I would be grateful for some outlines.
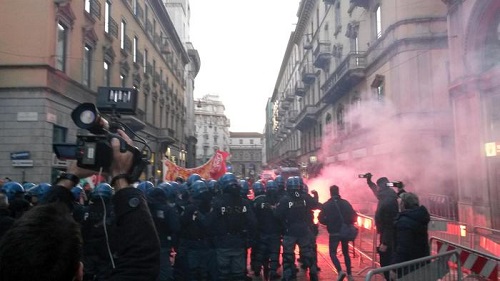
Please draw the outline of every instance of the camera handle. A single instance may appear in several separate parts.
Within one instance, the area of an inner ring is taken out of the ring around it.
[[[138,148],[130,145],[118,134],[109,133],[109,139],[116,138],[120,141],[120,152],[123,153],[129,151],[133,154],[133,163],[130,171],[129,171],[129,181],[133,182],[137,181],[144,170],[149,163],[149,160],[142,158],[142,154]]]

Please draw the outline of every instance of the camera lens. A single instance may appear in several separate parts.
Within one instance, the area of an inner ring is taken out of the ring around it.
[[[80,117],[80,121],[84,124],[91,124],[94,122],[95,118],[95,113],[90,110],[85,110],[81,112]]]

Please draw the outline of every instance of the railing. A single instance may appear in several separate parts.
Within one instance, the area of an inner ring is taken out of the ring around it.
[[[130,38],[126,35],[124,37],[124,48],[123,48],[126,53],[126,54],[130,54],[132,50],[132,42]]]
[[[96,19],[100,19],[101,11],[101,5],[99,1],[97,0],[91,0],[90,3],[90,14],[96,18]]]
[[[354,52],[349,54],[341,63],[337,68],[331,75],[327,80],[322,87],[323,90],[327,92],[339,82],[344,76],[348,71],[358,69],[365,69],[366,65],[365,53]]]
[[[430,244],[432,253],[442,253],[448,251],[457,251],[458,255],[456,259],[451,260],[452,266],[456,267],[456,271],[468,275],[466,280],[492,280],[497,281],[499,276],[500,263],[500,259],[499,257],[475,250],[465,246],[457,244],[447,240],[435,237],[431,237],[429,243]]]
[[[328,41],[319,41],[313,53],[314,59],[315,57],[314,65],[315,67],[319,67],[320,68],[326,66],[330,61],[332,55],[331,54],[331,49],[330,51],[331,43]]]
[[[389,275],[395,278],[391,280],[417,281],[443,280],[462,280],[461,267],[461,263],[457,261],[457,271],[450,270],[448,263],[453,260],[458,260],[459,255],[457,250],[453,250],[434,255],[396,264],[375,269],[369,271],[364,281],[377,280],[384,280],[375,278],[383,276],[380,275]]]

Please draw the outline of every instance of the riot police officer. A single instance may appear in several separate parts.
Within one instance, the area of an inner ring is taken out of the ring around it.
[[[160,240],[160,274],[157,281],[168,281],[173,280],[173,271],[170,259],[172,243],[172,237],[179,232],[180,228],[179,215],[176,208],[168,205],[168,190],[172,188],[169,183],[161,183],[160,185],[149,190],[147,196],[148,205]]]
[[[247,233],[252,231],[256,224],[256,219],[250,204],[240,196],[240,186],[235,175],[231,173],[226,173],[219,179],[219,183],[222,190],[223,194],[214,198],[212,211],[209,215],[208,219],[208,223],[214,236],[214,245],[216,250],[218,273],[218,280],[246,280],[246,257],[245,259]]]
[[[309,197],[304,196],[300,190],[300,180],[295,177],[288,177],[286,184],[287,195],[281,199],[276,209],[276,214],[284,226],[283,247],[283,280],[291,280],[296,278],[295,257],[294,249],[297,244],[301,252],[302,262],[305,268],[309,270],[310,280],[314,281],[318,280],[318,272],[317,268],[313,242],[314,236],[311,229],[311,215],[312,210],[318,208],[318,202],[313,200]]]
[[[268,180],[266,187],[257,181],[253,186],[256,196],[253,202],[254,209],[258,224],[257,227],[257,235],[258,239],[256,243],[255,252],[255,257],[254,266],[259,271],[263,269],[266,280],[273,280],[281,277],[277,272],[279,265],[279,256],[281,244],[282,225],[279,219],[275,216],[274,211],[279,201],[278,198],[278,185],[272,180]]]

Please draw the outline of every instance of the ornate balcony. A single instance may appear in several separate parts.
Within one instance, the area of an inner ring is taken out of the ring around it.
[[[316,106],[308,105],[302,109],[296,120],[296,124],[295,127],[299,130],[304,132],[307,128],[311,128],[314,124],[316,124],[318,116],[318,109]]]
[[[347,93],[365,77],[366,60],[364,53],[350,53],[324,83],[321,88],[325,94],[320,102],[331,103],[335,103],[340,98]]]
[[[281,105],[281,109],[286,110],[288,110],[290,107],[290,102],[286,100],[282,100]]]
[[[308,85],[313,84],[316,78],[316,73],[312,64],[310,63],[308,63],[303,66],[301,74],[302,74],[302,79],[303,83]]]
[[[301,81],[297,81],[295,87],[295,95],[300,97],[304,97],[306,93],[303,82]]]
[[[293,123],[290,119],[286,121],[284,125],[284,128],[289,129],[290,129],[290,130],[294,128],[295,126],[294,121]]]
[[[369,5],[369,0],[350,0],[351,5],[357,6],[360,7],[367,9],[368,9]]]
[[[331,51],[331,43],[328,41],[319,41],[313,53],[314,61],[314,66],[317,68],[323,68],[327,66],[330,62],[332,56]]]
[[[294,97],[293,93],[291,89],[287,89],[284,93],[284,100],[288,102],[292,102],[294,101]]]

